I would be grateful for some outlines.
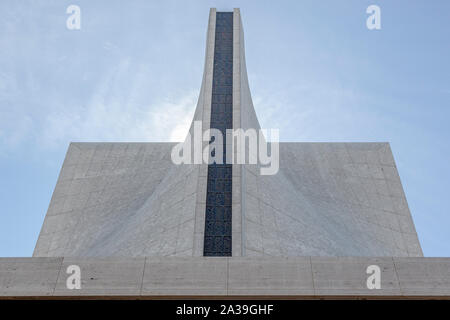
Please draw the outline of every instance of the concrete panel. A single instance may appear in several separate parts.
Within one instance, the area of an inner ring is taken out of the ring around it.
[[[229,266],[228,295],[314,295],[310,258],[305,256],[304,258],[235,258],[229,259]]]
[[[398,275],[401,289],[403,295],[414,296],[427,296],[431,295],[442,296],[450,296],[450,258],[394,258],[395,267]]]
[[[148,257],[146,261],[142,291],[142,295],[222,295],[226,295],[227,291],[227,258],[212,257],[212,258],[199,257],[187,258],[166,258]]]
[[[59,275],[54,295],[66,296],[83,295],[81,296],[92,295],[135,295],[139,293],[141,288],[144,268],[145,258],[64,258],[64,260]],[[67,268],[72,265],[76,265],[80,267],[81,275],[81,289],[68,289],[66,284],[67,278],[70,276],[67,272]]]
[[[233,213],[233,246],[244,255],[247,249],[263,255],[294,256],[423,256],[405,198],[396,196],[403,194],[400,183],[390,186],[378,173],[389,166],[370,160],[370,166],[356,161],[366,161],[379,151],[387,160],[385,144],[280,143],[280,171],[275,176],[262,176],[249,171],[245,165],[240,172],[246,176],[241,181],[241,194],[234,194]],[[103,161],[105,168],[97,176],[80,173],[78,178],[64,181],[59,180],[33,256],[143,256],[176,254],[193,252],[197,255],[202,252],[203,243],[200,236],[194,242],[194,234],[202,233],[200,224],[205,211],[196,208],[204,207],[206,184],[197,165],[174,166],[170,159],[171,144],[109,144],[72,144],[67,155],[75,155],[77,160],[66,158],[72,168],[79,161],[91,161],[98,150],[108,155],[95,158],[96,163]],[[185,244],[179,238],[172,243],[166,237],[172,230],[176,238],[180,231],[186,239]],[[197,226],[186,223],[195,218]],[[261,239],[261,231],[265,234],[266,241]],[[197,189],[190,185],[197,181]],[[64,164],[61,175],[67,169]],[[122,163],[129,163],[121,168]]]
[[[270,176],[255,175],[247,171],[248,164],[243,166],[243,170],[246,174],[243,184],[244,221],[243,234],[245,249],[261,255],[300,256],[423,256],[401,184],[387,143],[280,143],[280,170],[276,175]],[[259,237],[263,229],[265,237],[274,240],[263,241],[262,249],[254,244]],[[275,219],[260,219],[268,211]],[[258,202],[260,209],[255,209]]]
[[[318,295],[328,295],[332,296],[345,295],[382,295],[387,296],[396,295],[400,295],[400,289],[392,258],[370,258],[348,257],[333,258],[327,257],[311,257],[315,294]],[[380,266],[381,274],[381,289],[367,289],[367,279],[369,276],[366,272],[368,266],[375,265]]]
[[[142,258],[63,258],[33,258],[0,258],[0,298],[62,296],[113,296],[122,295],[139,298],[143,296],[237,296],[241,295],[309,297],[323,298],[339,296],[357,297],[413,297],[430,298],[443,297],[450,298],[450,258],[423,258],[319,257],[286,258],[274,257],[238,257],[228,258],[206,257],[150,257]],[[67,276],[66,267],[73,264],[81,267],[82,290],[67,290],[66,285]],[[381,270],[381,290],[369,290],[366,285],[367,277],[366,270],[368,265],[378,265]]]
[[[61,264],[63,259],[61,258],[0,258],[0,296],[47,296],[53,294]]]
[[[197,182],[199,165],[191,165],[175,166],[169,158],[173,143],[71,143],[65,162],[72,164],[68,167],[75,167],[76,180],[71,173],[71,180],[58,181],[54,194],[35,249],[34,256],[125,256],[132,257],[154,255],[184,254],[190,256],[194,245],[194,225],[187,222],[195,218],[197,190],[191,186]],[[89,163],[87,173],[78,173],[78,164]],[[69,176],[64,173],[67,167],[64,163],[61,176]],[[184,242],[179,239],[177,245],[177,236],[184,236]],[[174,235],[169,240],[168,235]],[[76,156],[75,161],[71,157]]]

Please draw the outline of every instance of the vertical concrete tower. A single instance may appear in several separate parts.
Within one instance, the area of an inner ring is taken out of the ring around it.
[[[229,12],[218,12],[211,8],[209,20],[204,73],[200,97],[193,121],[202,121],[202,129],[215,128],[220,130],[224,137],[224,151],[233,143],[226,138],[225,129],[256,129],[260,128],[253,105],[249,86],[245,61],[244,36],[239,8]],[[243,256],[243,237],[242,228],[243,224],[242,189],[244,170],[252,167],[255,171],[257,166],[246,166],[235,164],[225,164],[223,165],[210,165],[201,169],[201,175],[207,177],[206,197],[205,210],[203,210],[203,203],[199,203],[197,221],[205,221],[205,227],[200,223],[196,233],[202,234],[203,244],[198,240],[199,246],[203,248],[204,256]],[[193,135],[193,124],[189,132]],[[204,142],[203,149],[208,145]],[[224,153],[224,162],[227,155]]]
[[[224,153],[222,158],[223,164],[212,163],[208,165],[206,204],[205,216],[204,253],[205,256],[231,256],[232,250],[232,165],[226,163],[226,153]],[[227,141],[226,130],[233,128],[233,23],[233,13],[229,12],[216,12],[214,39],[214,56],[210,118],[210,127],[220,130],[223,137],[223,150],[226,150]]]
[[[151,256],[400,256],[423,256],[389,144],[384,143],[279,143],[280,169],[275,175],[260,175],[260,165],[238,164],[174,164],[170,156],[176,143],[71,143],[68,150],[33,256],[126,256],[130,257]],[[214,128],[224,133],[228,129],[260,129],[251,97],[245,61],[244,36],[239,8],[227,13],[210,9],[204,71],[198,102],[188,137],[195,135],[196,124],[201,123],[202,130]],[[224,150],[232,143],[224,134]],[[209,145],[202,141],[201,150]]]

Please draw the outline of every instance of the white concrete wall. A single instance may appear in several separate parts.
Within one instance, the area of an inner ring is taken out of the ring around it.
[[[245,240],[245,256],[306,256],[310,255],[331,256],[423,256],[421,249],[391,151],[388,143],[280,143],[280,171],[275,176],[261,176],[254,166],[245,166],[245,218],[244,236]]]
[[[196,204],[198,200],[196,187],[199,182],[200,165],[191,165],[175,166],[171,161],[170,152],[174,144],[170,143],[72,143],[69,147],[33,256],[101,256],[192,255],[194,247],[194,235]]]
[[[234,256],[422,256],[419,242],[388,143],[355,144],[323,143],[280,143],[280,172],[273,176],[261,176],[256,166],[237,166],[233,178],[233,234]],[[137,257],[154,255],[163,256],[172,255],[201,256],[203,251],[204,209],[206,196],[206,165],[173,165],[170,158],[171,144],[140,143],[136,144],[118,143],[73,143],[70,147],[59,178],[33,256],[126,256]]]
[[[147,257],[138,258],[0,258],[0,298],[32,296],[36,297],[55,296],[123,296],[134,297],[183,296],[278,296],[323,298],[340,296],[354,298],[383,296],[392,298],[407,297],[443,297],[450,298],[450,258],[404,258],[380,257],[376,258],[350,257],[333,258],[329,257],[265,258],[234,257],[230,258],[210,257]],[[66,284],[69,275],[66,271],[69,265],[78,265],[81,270],[81,290],[68,290]],[[380,266],[381,289],[368,289],[367,282],[369,275],[365,272],[370,265]]]

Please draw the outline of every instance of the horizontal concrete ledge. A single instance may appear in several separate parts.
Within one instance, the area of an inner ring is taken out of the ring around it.
[[[176,298],[201,299],[207,298],[220,299],[396,299],[408,298],[417,299],[450,299],[450,258],[349,257],[285,257],[262,258],[240,257],[227,258],[209,257],[85,258],[68,257],[52,258],[39,258],[0,258],[0,298],[5,299],[166,299]],[[74,275],[67,272],[68,268],[75,265],[80,268],[81,289],[67,289],[67,280]],[[368,266],[377,266],[380,271],[380,289],[368,289],[367,282],[372,273],[367,271]]]
[[[224,300],[222,301],[231,300],[406,300],[450,300],[450,296],[372,296],[368,295],[364,296],[360,295],[348,296],[338,295],[340,296],[321,296],[317,295],[309,296],[284,296],[280,295],[272,296],[267,295],[261,296],[253,296],[249,295],[243,296],[200,296],[196,295],[184,296],[139,296],[135,295],[123,296],[99,296],[78,295],[74,296],[0,296],[0,300]]]

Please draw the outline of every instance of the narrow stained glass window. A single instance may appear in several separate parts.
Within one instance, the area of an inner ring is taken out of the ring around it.
[[[232,98],[233,52],[233,12],[216,12],[216,18],[215,41],[213,75],[211,118],[210,127],[221,130],[223,136],[224,164],[218,164],[214,163],[208,166],[207,194],[205,220],[204,256],[231,256],[232,252],[231,245],[231,213],[232,207],[231,203],[232,195],[232,165],[225,163],[226,129],[232,129]]]

